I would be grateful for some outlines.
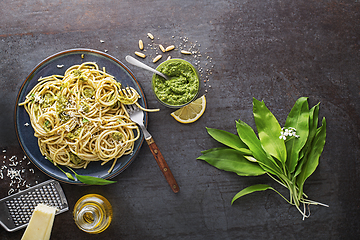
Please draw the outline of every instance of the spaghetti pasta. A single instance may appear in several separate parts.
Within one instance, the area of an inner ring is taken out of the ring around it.
[[[134,142],[139,138],[140,134],[138,126],[130,120],[124,104],[135,104],[144,110],[137,102],[140,97],[135,89],[127,87],[126,94],[122,91],[122,85],[111,75],[99,69],[98,65],[93,62],[86,62],[80,65],[74,65],[66,70],[64,76],[54,75],[40,78],[39,81],[27,95],[25,101],[19,104],[23,106],[29,115],[32,126],[38,139],[38,144],[42,154],[56,165],[63,165],[73,168],[85,168],[91,162],[100,160],[104,164],[110,161],[114,160],[109,172],[111,172],[117,159],[132,152],[134,147]]]

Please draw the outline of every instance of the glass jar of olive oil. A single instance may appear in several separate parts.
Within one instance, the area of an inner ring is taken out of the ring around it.
[[[100,233],[106,229],[110,224],[113,216],[112,207],[108,200],[102,196],[97,194],[89,194],[80,198],[75,205],[73,215],[76,225],[82,230],[88,233],[95,234]]]

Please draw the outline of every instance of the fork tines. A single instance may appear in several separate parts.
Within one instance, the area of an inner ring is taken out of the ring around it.
[[[119,89],[121,90],[120,93],[123,93],[126,97],[131,98],[135,95],[134,94],[133,90],[129,87],[128,86],[124,88]]]
[[[124,105],[128,111],[129,113],[135,111],[137,107],[133,104],[128,104],[130,105],[125,104]]]

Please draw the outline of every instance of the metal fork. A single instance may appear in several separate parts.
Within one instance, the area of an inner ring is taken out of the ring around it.
[[[144,114],[142,110],[134,104],[130,105],[124,105],[127,110],[129,114],[131,120],[139,125],[142,130],[144,134],[145,139],[157,163],[171,188],[174,192],[175,193],[179,192],[179,187],[171,171],[164,158],[150,133],[148,132],[143,123]]]

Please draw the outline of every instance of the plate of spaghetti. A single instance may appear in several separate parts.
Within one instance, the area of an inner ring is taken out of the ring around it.
[[[15,124],[18,139],[22,148],[29,159],[43,172],[49,176],[60,181],[70,183],[81,183],[67,178],[63,171],[70,168],[78,174],[110,179],[122,172],[133,162],[139,151],[144,140],[143,134],[135,123],[131,121],[125,107],[126,104],[134,104],[146,111],[147,106],[146,98],[140,85],[128,68],[113,56],[99,51],[88,49],[70,49],[55,54],[46,58],[35,67],[21,86],[16,102],[15,111]],[[147,112],[144,113],[144,123],[147,127]]]

